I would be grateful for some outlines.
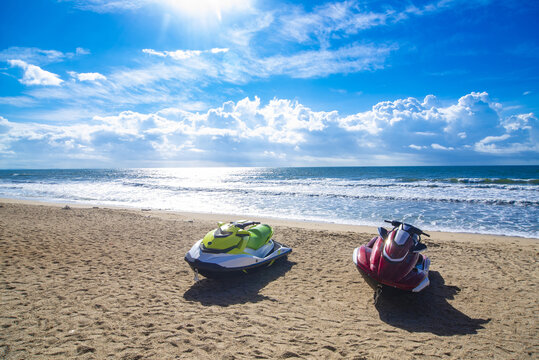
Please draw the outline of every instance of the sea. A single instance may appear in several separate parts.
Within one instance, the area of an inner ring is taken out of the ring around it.
[[[426,231],[462,232],[516,236],[539,239],[539,166],[442,166],[438,167],[359,167],[201,168],[6,170],[0,170],[0,197],[71,204],[85,204],[97,206],[114,206],[172,211],[229,214],[236,216],[232,220],[254,216],[283,219],[358,225],[383,226],[383,219],[393,219],[410,223]]]

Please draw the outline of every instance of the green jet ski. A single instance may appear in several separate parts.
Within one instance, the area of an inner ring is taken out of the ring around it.
[[[286,247],[272,239],[273,229],[268,225],[252,221],[242,220],[230,223],[218,222],[218,228],[207,233],[204,238],[196,242],[184,258],[195,272],[195,280],[198,274],[211,278],[250,272],[258,268],[271,266],[275,260],[285,257],[291,252],[291,248]]]

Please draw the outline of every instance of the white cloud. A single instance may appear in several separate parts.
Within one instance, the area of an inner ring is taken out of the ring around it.
[[[479,143],[486,144],[497,142],[499,142],[507,139],[511,137],[510,136],[509,134],[503,134],[505,135],[497,136],[488,136],[481,140]]]
[[[96,72],[88,73],[78,73],[72,71],[68,72],[70,76],[79,80],[80,81],[90,81],[107,80],[106,76]]]
[[[161,57],[169,57],[175,60],[183,60],[199,56],[204,53],[213,53],[211,54],[225,53],[230,50],[227,48],[213,48],[209,50],[186,50],[164,51],[158,51],[151,49],[144,49],[141,51],[150,55],[153,55]]]
[[[185,50],[167,51],[159,52],[161,51],[156,51],[152,49],[143,49],[142,51],[145,53],[162,57],[170,57],[175,60],[183,60],[197,56],[199,56],[202,52],[203,51],[197,50]]]
[[[286,153],[276,153],[273,151],[264,151],[263,156],[270,158],[284,160],[287,158]]]
[[[83,75],[79,81],[77,72],[68,72],[76,81],[67,81],[56,87],[34,87],[25,91],[26,99],[20,99],[16,103],[26,103],[30,100],[39,105],[44,103],[68,107],[94,110],[99,109],[98,113],[119,111],[149,104],[156,104],[160,107],[173,106],[180,106],[187,110],[195,110],[207,109],[208,105],[193,96],[200,94],[200,88],[209,81],[197,75],[205,68],[207,76],[215,77],[214,70],[205,61],[193,61],[193,63],[183,67],[159,63],[138,69],[118,69],[107,75],[105,80],[96,75],[89,73],[81,73],[90,75]],[[95,81],[86,80],[80,81],[87,78],[91,79],[95,77]]]
[[[416,133],[415,131],[415,134],[423,136],[434,136],[438,135],[434,132],[417,131]]]
[[[229,49],[227,48],[212,48],[210,51],[210,52],[215,54],[218,53],[225,53],[229,51]]]
[[[510,135],[506,134],[501,136],[488,136],[478,142],[474,146],[474,150],[478,152],[494,154],[516,154],[524,152],[539,152],[539,143],[535,142],[521,143],[518,142],[502,144],[502,146],[496,143],[501,143],[510,138]]]
[[[77,8],[84,10],[95,11],[93,12],[103,13],[114,12],[126,10],[133,10],[138,9],[143,6],[151,2],[150,0],[69,0],[74,3]]]
[[[92,109],[87,109],[76,106],[74,107],[67,107],[67,106],[53,110],[46,110],[30,107],[24,112],[24,118],[26,122],[35,121],[57,123],[63,121],[74,123],[78,121],[84,121],[95,116],[96,112],[102,111],[98,108]]]
[[[23,69],[24,73],[23,78],[19,80],[22,84],[29,85],[44,85],[59,86],[63,82],[58,75],[44,70],[39,67],[35,65],[29,64],[22,60],[8,60],[9,64],[14,67],[19,67]]]
[[[11,143],[11,139],[9,135],[9,133],[11,129],[11,124],[8,120],[1,116],[0,117],[0,154],[7,155],[15,155],[15,152],[12,150],[10,150]]]
[[[455,149],[452,147],[447,147],[434,143],[430,145],[432,146],[431,147],[436,150],[439,150],[450,151]]]
[[[227,41],[225,42],[233,44],[239,48],[250,48],[253,37],[264,31],[269,31],[271,26],[274,22],[275,18],[273,12],[263,12],[255,12],[252,16],[246,17],[246,21],[233,27],[229,28],[224,31],[222,37]]]
[[[154,55],[162,57],[166,57],[168,55],[164,52],[156,51],[152,49],[142,49],[142,52],[150,55]]]
[[[271,165],[284,161],[289,164],[307,163],[314,164],[340,158],[339,164],[353,164],[355,159],[377,159],[384,165],[398,158],[403,163],[422,163],[422,159],[435,160],[439,163],[448,163],[480,156],[527,156],[539,153],[537,133],[537,120],[533,114],[519,114],[506,118],[498,117],[484,128],[480,135],[459,136],[463,131],[470,134],[465,125],[474,128],[473,122],[460,124],[455,133],[448,125],[454,121],[454,112],[471,111],[468,116],[485,125],[484,117],[491,122],[491,106],[483,107],[482,102],[490,103],[488,95],[465,97],[455,103],[437,107],[428,105],[429,101],[411,98],[382,102],[374,105],[371,110],[348,116],[341,116],[335,111],[315,111],[298,102],[285,99],[274,99],[263,105],[257,96],[253,99],[245,98],[237,102],[228,101],[203,113],[192,112],[179,108],[169,108],[153,113],[126,111],[110,116],[94,116],[91,122],[57,125],[12,123],[5,119],[0,122],[0,140],[2,152],[23,158],[39,156],[42,152],[60,157],[67,153],[72,157],[108,159],[111,163],[126,160],[156,161],[160,159],[200,161],[204,163],[218,159],[228,166],[236,158],[246,159],[245,165]],[[430,135],[417,134],[419,128],[426,130]],[[506,128],[502,124],[513,124]],[[515,125],[515,119],[522,122]]]
[[[90,51],[87,49],[81,47],[77,47],[76,50],[75,55],[86,55],[90,54]]]
[[[57,50],[46,50],[33,47],[11,47],[0,51],[0,61],[7,61],[11,59],[18,59],[28,63],[37,64],[42,66],[47,64],[59,62],[79,56],[90,54],[89,50],[79,47],[76,48],[75,52],[69,52],[65,53]]]
[[[305,51],[290,55],[277,55],[254,61],[254,66],[248,67],[249,75],[254,76],[287,75],[294,78],[303,78],[324,77],[333,74],[344,74],[377,69],[384,67],[384,63],[389,54],[397,48],[395,45],[365,45],[353,44],[350,46],[344,47],[333,50],[321,50]]]
[[[40,64],[47,64],[61,61],[65,58],[65,54],[59,51],[55,50],[44,50],[37,48],[11,47],[0,51],[0,61],[7,61],[11,59],[19,59],[26,62],[30,62]]]
[[[518,114],[510,116],[500,120],[500,124],[507,133],[495,136],[487,136],[474,144],[474,149],[479,152],[495,154],[516,154],[524,152],[539,152],[539,122],[533,113],[526,114]],[[513,140],[511,143],[507,140]]]
[[[434,107],[427,103],[433,101],[433,95],[428,95],[423,102],[415,98],[400,99],[393,101],[387,101],[381,102],[373,106],[371,110],[346,117],[340,120],[341,127],[351,131],[365,131],[371,134],[378,134],[389,129],[396,131],[402,131],[402,137],[409,139],[417,139],[421,142],[429,141],[427,138],[440,134],[439,130],[441,125],[447,124],[447,121],[441,112],[443,108]]]
[[[534,123],[537,123],[537,119],[532,112],[527,114],[519,114],[510,116],[506,118],[502,121],[502,125],[507,131],[511,132],[521,130],[531,130]]]
[[[388,55],[398,47],[394,45],[368,45],[352,44],[352,45],[332,50],[316,50],[300,52],[289,55],[277,55],[261,58],[249,53],[233,53],[225,58],[202,58],[201,55],[205,53],[227,53],[230,49],[192,50],[158,51],[151,49],[142,49],[144,53],[160,57],[169,57],[175,60],[182,61],[181,66],[187,68],[191,74],[196,71],[198,79],[213,78],[234,83],[243,83],[254,78],[265,78],[277,75],[285,75],[295,78],[313,78],[326,76],[339,73],[344,74],[383,68]],[[162,79],[161,73],[151,73],[157,79]],[[187,61],[196,57],[196,61]],[[166,66],[177,66],[181,65],[165,65]]]
[[[281,36],[301,42],[311,41],[313,37],[323,44],[323,47],[327,47],[332,34],[338,33],[345,36],[348,34],[355,34],[360,30],[385,24],[388,19],[388,13],[378,13],[362,11],[356,2],[352,1],[327,3],[317,7],[311,12],[307,13],[300,7],[296,7],[287,10],[279,20],[280,25],[279,30]]]
[[[473,1],[464,2],[452,1],[434,1],[420,6],[410,5],[405,2],[397,3],[396,8],[386,4],[379,10],[369,10],[364,2],[349,0],[350,1],[330,2],[317,6],[312,11],[307,12],[300,6],[286,7],[276,22],[276,31],[282,38],[295,40],[301,43],[317,41],[324,48],[328,48],[333,39],[345,38],[358,33],[363,30],[398,23],[413,16],[423,16],[447,9],[453,6],[469,6]]]
[[[18,107],[31,107],[36,105],[37,101],[33,98],[26,96],[11,96],[7,97],[0,97],[0,104],[5,104]]]

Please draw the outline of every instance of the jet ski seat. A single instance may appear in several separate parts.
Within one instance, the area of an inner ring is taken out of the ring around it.
[[[261,224],[256,226],[249,229],[250,236],[246,246],[252,249],[256,250],[263,246],[272,235],[272,228],[265,224]]]

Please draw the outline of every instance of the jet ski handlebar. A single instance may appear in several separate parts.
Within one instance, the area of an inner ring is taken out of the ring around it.
[[[246,222],[242,222],[240,223],[236,222],[232,224],[239,228],[244,229],[249,226],[253,225],[257,225],[261,223],[260,222],[252,221],[248,221]]]
[[[424,235],[428,237],[430,237],[430,235],[424,232],[420,229],[412,225],[404,223],[399,221],[393,220],[384,220],[384,222],[390,223],[393,227],[397,227],[401,225],[406,225],[410,227],[412,232],[418,235]]]

